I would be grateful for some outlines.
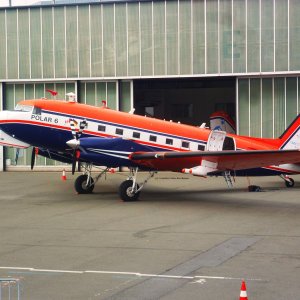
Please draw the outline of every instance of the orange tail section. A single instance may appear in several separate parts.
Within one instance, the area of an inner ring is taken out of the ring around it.
[[[279,139],[281,142],[280,150],[281,149],[300,149],[300,113],[285,131],[279,138]]]

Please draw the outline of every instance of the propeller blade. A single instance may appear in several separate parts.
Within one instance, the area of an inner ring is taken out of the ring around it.
[[[74,149],[72,157],[72,175],[74,175],[76,168],[76,164],[79,159],[80,155],[80,151],[76,149],[78,149],[80,144],[80,140],[79,139],[82,134],[84,130],[87,126],[87,122],[86,119],[80,122],[78,132],[76,132],[76,125],[78,124],[76,120],[72,119],[69,120],[71,131],[73,136],[73,140],[66,142],[68,146]]]
[[[70,123],[71,132],[73,136],[73,138],[77,140],[77,136],[76,131],[75,121],[74,119],[70,119],[69,125]]]
[[[72,174],[73,176],[76,170],[76,164],[79,159],[80,155],[80,151],[76,149],[75,148],[73,152],[72,163]]]
[[[78,124],[76,120],[72,119],[71,118],[69,122],[71,130],[74,139],[78,140],[83,132],[85,128],[86,128],[88,123],[87,123],[86,119],[85,119],[79,123],[79,128],[77,133],[76,130],[76,125]]]
[[[72,163],[72,175],[74,175],[76,168],[77,157],[76,156],[76,148],[73,152]]]
[[[84,120],[80,122],[79,129],[77,136],[79,139],[84,130],[87,126],[87,122],[85,118]]]
[[[35,163],[36,149],[35,147],[32,148],[31,161],[31,170],[33,170]]]

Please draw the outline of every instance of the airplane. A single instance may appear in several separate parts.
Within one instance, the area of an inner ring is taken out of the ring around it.
[[[103,100],[103,107],[97,107],[78,103],[75,94],[71,94],[67,100],[45,99],[24,100],[19,102],[13,110],[0,111],[0,145],[19,148],[26,148],[33,146],[31,161],[31,170],[34,166],[36,154],[65,163],[71,163],[73,175],[78,161],[83,168],[83,174],[77,177],[74,184],[77,193],[82,194],[92,193],[96,182],[107,172],[113,168],[128,167],[129,171],[129,177],[119,185],[119,196],[124,201],[133,201],[138,200],[141,191],[147,182],[151,178],[159,171],[168,171],[181,172],[201,177],[214,176],[223,176],[228,187],[232,187],[234,176],[256,176],[279,175],[284,181],[287,187],[294,187],[294,181],[289,175],[300,174],[300,115],[296,118],[280,137],[275,139],[250,137],[233,134],[218,130],[211,130],[202,126],[194,126],[137,115],[109,109]],[[148,171],[149,175],[143,182],[138,183],[138,171]],[[100,168],[100,173],[92,178],[92,171],[96,168]]]

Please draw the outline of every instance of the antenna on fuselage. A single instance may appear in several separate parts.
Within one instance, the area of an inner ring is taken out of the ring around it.
[[[71,92],[67,93],[66,95],[68,98],[68,100],[66,101],[71,102],[77,102],[77,97],[75,93]]]

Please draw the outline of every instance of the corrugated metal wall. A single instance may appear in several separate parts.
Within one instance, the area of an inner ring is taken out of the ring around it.
[[[296,0],[181,0],[177,1],[160,1],[96,4],[85,5],[0,9],[0,79],[7,79],[98,78],[172,76],[201,76],[221,74],[232,74],[270,72],[291,72],[299,70],[300,66],[300,2]]]

